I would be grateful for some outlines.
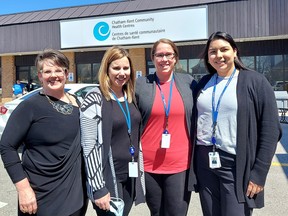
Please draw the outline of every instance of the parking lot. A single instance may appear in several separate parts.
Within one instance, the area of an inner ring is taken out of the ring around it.
[[[283,136],[281,140],[278,145],[276,153],[273,159],[271,168],[268,177],[265,189],[266,196],[265,197],[265,208],[258,210],[254,210],[254,216],[283,216],[287,215],[288,209],[287,201],[288,199],[288,154],[287,156],[288,148],[288,124],[281,124],[283,129]],[[11,182],[4,168],[1,160],[0,163],[0,216],[17,216],[17,196],[14,185]],[[188,213],[188,216],[201,216],[201,210],[199,200],[197,194],[193,193]],[[133,216],[148,216],[149,212],[145,203],[140,205],[132,208],[130,215]],[[91,207],[91,205],[89,205],[88,213],[85,215],[90,216],[96,215],[94,211]]]

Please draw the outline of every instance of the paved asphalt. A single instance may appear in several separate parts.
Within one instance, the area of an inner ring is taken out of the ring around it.
[[[287,203],[288,199],[288,154],[287,156],[288,148],[288,124],[281,124],[283,129],[283,135],[281,140],[278,145],[276,153],[273,159],[271,168],[268,177],[265,188],[265,207],[258,210],[254,210],[253,216],[284,216],[288,215],[288,207]],[[0,216],[17,216],[17,196],[14,185],[11,182],[3,166],[2,160],[0,160]],[[202,216],[198,195],[193,192],[188,214],[188,216]],[[131,216],[149,216],[149,212],[146,204],[141,204],[133,207],[130,213]],[[90,204],[86,215],[91,216],[96,215],[94,211]]]

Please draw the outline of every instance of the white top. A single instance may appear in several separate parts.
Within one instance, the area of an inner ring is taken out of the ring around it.
[[[239,72],[237,70],[234,76],[223,95],[219,107],[219,111],[217,120],[216,133],[216,147],[224,151],[235,155],[236,153],[237,122],[237,104],[236,89],[238,77]],[[214,85],[215,85],[217,74],[214,74],[209,81],[201,91],[197,100],[198,117],[197,124],[197,145],[204,145],[206,146],[213,145],[211,141],[212,137],[212,127],[213,123],[212,116],[212,94]],[[222,77],[218,76],[216,89],[215,94],[215,109],[216,109],[219,98],[225,86],[228,81],[229,77]]]

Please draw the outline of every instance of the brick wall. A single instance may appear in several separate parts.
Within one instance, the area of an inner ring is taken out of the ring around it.
[[[0,102],[4,103],[12,100],[12,93],[13,95],[12,87],[13,85],[16,81],[16,75],[15,60],[14,56],[3,56],[1,57],[2,73],[2,101]]]
[[[74,79],[74,81],[69,82],[68,80],[67,83],[75,83],[76,81],[76,75],[75,60],[75,53],[73,52],[63,52],[67,58],[68,58],[70,63],[69,68],[69,73],[73,73]]]
[[[145,53],[145,49],[143,48],[136,48],[134,49],[130,49],[129,52],[135,72],[138,71],[142,71],[142,76],[145,76],[146,74],[146,68]]]

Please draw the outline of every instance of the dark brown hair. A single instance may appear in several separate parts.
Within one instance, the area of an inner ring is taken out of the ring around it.
[[[237,46],[233,38],[228,33],[219,31],[211,34],[207,41],[206,45],[202,54],[202,58],[204,61],[205,66],[208,71],[210,74],[214,74],[218,72],[208,63],[208,53],[209,47],[212,41],[220,39],[226,41],[231,45],[232,49],[237,51],[237,56],[234,61],[235,67],[238,69],[250,70],[245,66],[241,60],[238,47]]]

